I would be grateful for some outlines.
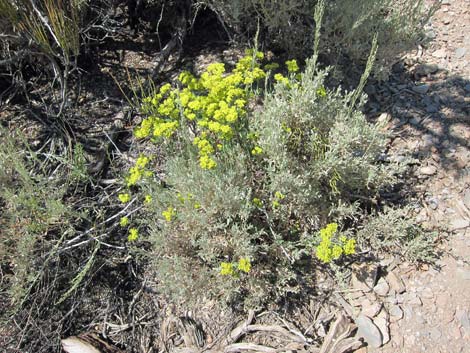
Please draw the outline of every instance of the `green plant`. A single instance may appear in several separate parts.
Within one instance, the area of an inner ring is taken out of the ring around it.
[[[378,157],[385,148],[385,135],[379,126],[370,124],[355,105],[363,103],[364,97],[355,91],[344,94],[341,90],[327,90],[323,84],[328,71],[315,69],[315,59],[308,60],[304,72],[299,73],[296,61],[288,61],[285,76],[279,72],[273,74],[263,70],[263,54],[251,51],[228,73],[221,63],[212,64],[198,77],[186,72],[180,75],[180,84],[173,86],[165,84],[152,95],[143,99],[142,112],[147,116],[135,130],[136,137],[149,139],[158,146],[159,156],[141,156],[126,178],[127,191],[118,197],[127,202],[132,198],[144,199],[144,195],[152,195],[137,223],[141,231],[140,240],[151,240],[155,251],[151,256],[160,290],[175,300],[189,301],[201,295],[212,296],[229,303],[244,302],[248,307],[258,306],[269,300],[278,300],[288,293],[297,293],[306,288],[306,283],[298,278],[307,278],[317,264],[315,253],[320,261],[327,262],[355,252],[354,231],[338,235],[332,221],[342,224],[359,213],[357,200],[372,198],[381,188],[394,183],[401,166],[379,162]],[[323,237],[316,249],[312,245],[319,230]],[[255,101],[265,92],[262,106]]]
[[[371,47],[371,41],[374,34],[378,34],[379,49],[374,73],[380,77],[386,77],[388,71],[400,53],[413,46],[420,37],[424,25],[440,4],[436,1],[430,8],[426,8],[424,1],[402,0],[312,0],[304,1],[266,0],[206,0],[205,3],[218,14],[220,19],[226,23],[227,27],[239,32],[247,30],[254,34],[257,29],[257,22],[252,20],[257,17],[262,35],[268,47],[284,50],[293,55],[310,55],[313,48],[315,33],[322,27],[322,44],[319,48],[321,53],[328,61],[338,65],[341,70],[346,70],[344,58],[347,58],[346,65],[352,62],[358,65],[364,65]],[[323,26],[313,16],[317,5],[325,8]]]

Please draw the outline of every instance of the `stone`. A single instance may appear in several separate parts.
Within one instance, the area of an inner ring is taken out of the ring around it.
[[[435,113],[437,113],[439,110],[439,106],[436,104],[428,104],[425,108],[426,112],[430,114]]]
[[[455,313],[455,319],[459,322],[460,326],[464,329],[465,332],[470,333],[470,319],[468,311],[465,309],[457,309]]]
[[[379,314],[374,320],[374,324],[378,327],[382,336],[382,346],[390,341],[389,324],[388,316],[386,312],[387,311],[382,310]]]
[[[453,231],[469,228],[470,226],[470,221],[469,221],[465,219],[458,218],[450,221],[450,230]]]
[[[389,291],[390,287],[387,282],[384,278],[380,278],[378,282],[374,287],[373,289],[376,294],[383,297],[387,296],[387,295]]]
[[[376,316],[380,311],[382,307],[381,303],[376,302],[372,302],[368,299],[364,299],[361,303],[361,315],[368,316],[366,317],[372,318]]]
[[[385,124],[392,120],[392,116],[388,113],[383,113],[377,118],[377,122],[381,124]]]
[[[386,279],[389,284],[391,288],[399,294],[403,293],[407,290],[403,281],[396,273],[392,271],[387,274]]]
[[[412,306],[421,306],[422,304],[422,302],[420,298],[417,294],[413,293],[408,293],[407,304],[411,305]]]
[[[415,73],[418,75],[423,76],[427,76],[428,74],[432,74],[437,72],[438,70],[438,66],[436,65],[430,64],[432,65],[426,64],[420,64],[416,69]]]
[[[419,171],[420,174],[423,175],[430,176],[436,174],[437,170],[438,169],[434,166],[430,165],[429,166],[425,166],[420,168]]]
[[[455,49],[455,57],[459,59],[460,58],[464,57],[467,51],[467,49],[462,47]]]
[[[413,87],[412,90],[417,93],[420,94],[425,94],[429,91],[430,85],[428,84],[421,84],[423,85],[418,85]]]
[[[390,319],[390,320],[394,322],[402,319],[403,317],[403,311],[400,307],[399,305],[391,305],[389,309]]]
[[[447,51],[444,49],[442,48],[437,50],[432,53],[432,56],[438,58],[445,58],[447,55]]]
[[[366,263],[358,265],[353,267],[352,277],[351,282],[352,280],[352,285],[354,289],[358,289],[367,292],[371,291],[375,285],[377,281],[378,271],[378,265],[371,263]]]
[[[374,323],[371,319],[363,315],[359,315],[355,320],[355,322],[358,328],[357,336],[362,337],[371,347],[375,348],[379,348],[382,344],[382,338],[383,340],[382,334],[380,330]]]

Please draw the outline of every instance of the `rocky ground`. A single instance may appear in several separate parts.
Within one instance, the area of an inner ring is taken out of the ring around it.
[[[416,209],[417,219],[422,225],[439,233],[441,257],[434,266],[424,266],[417,270],[408,264],[389,259],[382,262],[378,269],[372,265],[353,274],[349,299],[356,311],[356,323],[359,328],[358,336],[363,336],[369,345],[356,351],[389,353],[394,352],[470,352],[470,121],[470,1],[466,0],[444,1],[427,29],[427,34],[432,40],[428,47],[418,47],[415,52],[409,53],[402,63],[395,65],[391,78],[387,83],[368,86],[371,113],[390,121],[390,126],[397,134],[390,150],[395,159],[410,153],[415,157]]]

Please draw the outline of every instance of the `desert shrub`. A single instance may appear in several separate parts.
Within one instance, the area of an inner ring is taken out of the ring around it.
[[[403,258],[413,263],[422,262],[432,263],[437,257],[434,244],[438,233],[426,231],[416,224],[413,218],[410,214],[411,210],[408,208],[399,209],[395,208],[386,208],[385,210],[373,214],[369,217],[369,221],[363,224],[356,234],[356,238],[363,249],[374,249],[374,253],[389,254],[393,254]]]
[[[279,0],[239,0],[235,1],[209,0],[204,2],[217,12],[229,27],[239,31],[250,31],[254,34],[259,23],[263,37],[269,48],[276,48],[287,51],[292,55],[311,55],[316,23],[313,17],[315,5],[325,2],[325,16],[322,37],[323,41],[321,52],[331,63],[340,63],[339,58],[344,57],[360,65],[365,63],[371,46],[373,34],[377,32],[379,39],[379,50],[375,70],[377,75],[386,77],[387,71],[399,53],[411,48],[420,37],[423,26],[435,9],[437,4],[429,9],[425,8],[424,1],[402,0],[333,0],[321,1],[313,0],[301,1],[291,0],[287,1]],[[257,18],[259,22],[252,20]]]
[[[0,201],[3,207],[0,216],[2,224],[0,255],[0,262],[9,269],[7,277],[8,287],[8,295],[14,307],[24,301],[33,285],[41,274],[44,259],[41,251],[50,251],[70,226],[68,220],[72,215],[71,208],[64,203],[63,199],[69,185],[62,174],[48,177],[48,169],[35,152],[31,151],[24,139],[17,133],[10,134],[2,128],[0,132],[1,143],[0,148]],[[70,168],[71,175],[75,181],[77,175],[81,175],[78,169]]]
[[[126,177],[128,191],[118,196],[125,204],[135,196],[145,203],[145,214],[129,226],[129,241],[150,240],[154,249],[150,255],[159,289],[173,299],[186,301],[203,296],[210,296],[232,304],[242,302],[251,307],[307,289],[313,280],[312,275],[315,268],[331,261],[339,261],[355,252],[354,231],[346,227],[359,211],[358,199],[370,199],[384,187],[393,184],[401,167],[395,164],[379,162],[379,156],[385,148],[386,135],[378,125],[369,124],[354,102],[362,105],[364,98],[356,91],[327,90],[323,83],[329,71],[316,69],[315,59],[307,60],[305,71],[301,73],[295,60],[286,62],[285,74],[268,72],[276,66],[263,61],[263,53],[249,52],[229,73],[221,62],[212,64],[198,77],[184,71],[175,86],[164,84],[152,95],[143,99],[142,112],[147,116],[135,130],[136,137],[151,139],[158,147],[158,155],[141,155]]]

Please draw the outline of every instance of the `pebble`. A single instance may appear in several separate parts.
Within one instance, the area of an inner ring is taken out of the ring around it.
[[[455,57],[457,58],[461,58],[465,56],[467,50],[466,49],[466,48],[461,47],[455,50]]]
[[[403,317],[403,311],[400,307],[399,305],[391,305],[389,309],[389,312],[391,321],[397,321],[402,319]]]
[[[382,338],[383,340],[382,334],[380,330],[374,323],[371,319],[363,315],[359,315],[356,319],[355,322],[358,327],[357,335],[364,338],[369,345],[374,348],[379,348],[382,344]]]
[[[366,292],[370,291],[375,285],[377,280],[378,272],[378,264],[363,264],[358,266],[354,266],[352,277],[352,286],[356,289],[362,290]]]
[[[439,49],[435,51],[432,54],[433,57],[440,58],[445,58],[447,55],[447,51],[444,49]]]
[[[372,318],[376,316],[380,311],[382,307],[381,303],[376,302],[372,302],[368,299],[364,299],[361,303],[361,314],[370,318]]]
[[[406,288],[401,278],[394,272],[389,272],[386,277],[387,280],[391,288],[397,292],[399,294],[403,294],[406,290]],[[400,300],[398,296],[397,297],[398,302],[400,302]]]
[[[469,221],[465,219],[458,219],[460,218],[451,220],[450,225],[450,230],[453,231],[468,228],[470,227],[470,221]]]
[[[419,170],[419,173],[423,175],[430,176],[436,174],[437,170],[438,169],[434,166],[430,165],[430,166],[421,167]]]
[[[408,296],[407,300],[407,304],[414,306],[421,306],[422,304],[422,302],[419,296],[418,296],[414,293],[409,293]]]
[[[387,296],[387,295],[389,291],[390,287],[384,278],[380,278],[377,284],[373,289],[376,294],[380,296]]]
[[[429,65],[430,64],[422,64],[417,67],[415,72],[416,72],[417,75],[425,76],[429,74],[432,74],[438,71],[438,66],[433,64]]]
[[[439,106],[436,104],[430,104],[425,107],[426,112],[430,114],[435,113],[437,113],[439,110]]]
[[[455,313],[455,318],[460,324],[465,331],[470,333],[470,318],[468,313],[466,309],[457,309]]]
[[[412,90],[417,93],[421,94],[425,94],[429,91],[430,85],[426,84],[421,84],[423,85],[418,85],[413,87]]]
[[[374,324],[379,328],[380,332],[382,335],[382,344],[387,344],[390,340],[389,326],[389,322],[387,313],[383,310],[382,310],[375,320],[374,318]]]

